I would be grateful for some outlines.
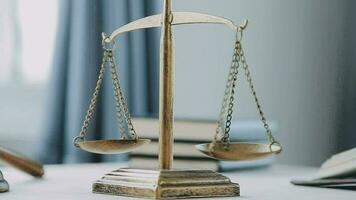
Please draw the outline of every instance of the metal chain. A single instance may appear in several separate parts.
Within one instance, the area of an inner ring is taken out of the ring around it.
[[[236,62],[237,55],[236,52],[236,46],[235,44],[234,52],[233,54],[231,63],[228,76],[226,81],[225,92],[224,90],[224,95],[221,106],[220,111],[219,117],[217,123],[217,127],[216,127],[214,140],[215,142],[219,140],[219,136],[223,133],[225,116],[226,116],[226,112],[228,103],[229,95],[231,91],[232,82],[235,69],[238,65],[238,62]]]
[[[238,73],[238,69],[241,63],[244,70],[245,74],[247,80],[252,94],[258,110],[259,115],[267,134],[267,136],[271,144],[275,144],[280,145],[279,141],[276,141],[268,124],[265,116],[263,112],[256,93],[252,80],[250,71],[247,63],[244,51],[241,44],[242,36],[242,29],[236,33],[236,39],[233,56],[226,85],[222,104],[218,120],[217,125],[216,131],[213,143],[220,141],[226,145],[225,149],[229,147],[230,139],[230,135],[229,135],[232,118],[234,102],[235,98],[234,99],[237,77]],[[224,131],[223,135],[219,140],[219,135],[222,134],[223,129]],[[210,148],[213,149],[213,146]]]
[[[218,135],[223,133],[221,132],[224,131],[223,135],[220,141],[226,144],[228,144],[230,140],[229,137],[229,133],[231,124],[233,108],[234,97],[236,84],[239,65],[240,58],[239,53],[239,48],[240,46],[238,41],[236,39],[232,61],[230,68],[227,82],[226,86],[222,105],[220,115],[219,114],[218,126],[216,130],[216,134],[214,140],[214,141],[218,141],[219,140]]]
[[[239,63],[240,59],[240,46],[241,46],[239,41],[236,42],[237,49],[235,50],[237,54],[237,61],[236,59],[237,66],[232,78],[230,95],[226,118],[225,125],[224,135],[221,140],[221,142],[225,144],[229,144],[230,142],[230,129],[232,118],[233,109],[234,105],[235,96],[236,80],[237,82],[238,69],[240,65]]]
[[[102,84],[104,76],[105,68],[105,62],[106,64],[108,58],[106,53],[104,50],[102,61],[102,63],[100,67],[98,79],[96,83],[95,89],[90,102],[89,107],[85,116],[85,118],[79,134],[79,136],[75,137],[73,141],[74,144],[77,148],[78,146],[78,142],[86,140],[85,139],[85,138],[89,125],[90,122],[93,116],[95,110],[98,97]]]
[[[276,141],[268,124],[265,116],[258,99],[254,86],[248,64],[246,60],[245,54],[243,49],[241,45],[241,63],[243,68],[245,72],[246,80],[247,80],[252,94],[258,110],[258,112],[260,116],[261,122],[262,122],[267,134],[269,140],[271,144],[276,143],[280,144],[278,143],[280,142]]]
[[[111,69],[111,75],[113,86],[114,95],[116,111],[116,116],[120,134],[121,134],[121,138],[125,139],[126,137],[126,128],[125,124],[126,120],[123,107],[120,98],[121,100],[120,93],[120,86],[118,80],[117,82],[118,77],[116,68],[114,64],[112,64],[113,62],[114,54],[114,50],[106,50],[108,54],[108,62],[110,63]]]
[[[120,101],[116,101],[121,105],[121,108],[126,119],[127,124],[132,138],[134,139],[138,139],[138,137],[132,123],[131,117],[129,112],[128,107],[125,102],[126,102],[122,91],[120,82],[118,76],[116,63],[114,54],[110,58],[109,63],[110,61],[112,72],[112,78],[114,87],[115,99],[119,100]]]
[[[123,94],[118,76],[117,68],[115,58],[114,52],[115,44],[112,45],[112,47],[108,48],[105,41],[108,38],[105,36],[103,36],[103,54],[102,63],[100,67],[99,74],[95,89],[93,94],[82,126],[79,135],[74,138],[73,142],[76,147],[78,147],[78,142],[85,141],[85,136],[86,136],[90,121],[91,121],[96,107],[98,97],[102,84],[104,77],[105,70],[105,66],[108,61],[111,67],[111,76],[113,84],[114,93],[114,97],[116,104],[116,115],[118,122],[119,129],[122,139],[125,139],[126,133],[125,120],[127,125],[133,139],[138,139],[137,135],[133,126],[129,112]]]

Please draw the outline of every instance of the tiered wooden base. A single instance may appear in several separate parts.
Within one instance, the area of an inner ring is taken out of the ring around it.
[[[239,185],[231,182],[229,178],[213,171],[207,170],[170,170],[156,171],[150,170],[128,169],[124,168],[109,173],[93,184],[93,192],[96,193],[124,196],[136,197],[152,199],[174,199],[181,198],[208,197],[239,196]]]

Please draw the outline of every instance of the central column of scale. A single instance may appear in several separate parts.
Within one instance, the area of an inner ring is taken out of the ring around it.
[[[168,170],[172,168],[173,158],[173,84],[174,72],[173,49],[172,26],[172,22],[173,18],[172,11],[172,0],[164,0],[163,10],[162,15],[161,36],[160,47],[160,65],[159,108],[159,120],[160,124],[159,137],[159,166],[161,170]]]

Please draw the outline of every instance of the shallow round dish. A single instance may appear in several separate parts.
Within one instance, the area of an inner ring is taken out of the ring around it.
[[[79,148],[86,151],[93,153],[102,154],[117,154],[129,152],[145,144],[148,144],[151,140],[147,139],[127,140],[120,139],[122,140],[99,140],[87,141],[79,142],[77,143]]]
[[[281,152],[282,148],[279,144],[275,143],[270,145],[270,144],[247,143],[230,143],[229,148],[226,148],[225,144],[221,143],[207,143],[201,144],[195,146],[199,151],[208,156],[216,159],[223,160],[250,160],[257,159],[273,155],[273,154],[277,154]],[[213,149],[210,145],[214,145]]]

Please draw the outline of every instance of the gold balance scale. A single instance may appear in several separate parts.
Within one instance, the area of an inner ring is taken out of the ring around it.
[[[109,36],[103,33],[103,58],[95,90],[93,95],[79,135],[74,140],[74,145],[81,149],[92,153],[105,154],[117,154],[129,152],[145,144],[150,143],[150,139],[140,139],[136,133],[121,88],[118,76],[115,58],[115,40],[120,34],[140,29],[155,27],[161,27],[160,68],[159,133],[159,170],[150,170],[123,168],[107,173],[93,184],[93,192],[96,193],[156,199],[167,199],[201,197],[239,196],[240,188],[238,184],[231,182],[229,178],[213,171],[207,170],[173,170],[173,79],[174,63],[172,26],[178,25],[204,23],[217,24],[222,24],[236,32],[236,38],[231,65],[228,76],[220,114],[217,121],[216,133],[211,143],[196,145],[197,150],[210,157],[221,160],[246,160],[257,159],[280,153],[282,149],[280,143],[275,140],[264,116],[252,82],[249,69],[241,43],[244,29],[247,25],[247,19],[242,25],[238,26],[228,19],[211,15],[192,12],[172,12],[172,0],[164,0],[163,13],[139,19],[117,29]],[[229,138],[229,134],[232,117],[237,76],[239,67],[243,68],[270,144],[243,143],[231,142]],[[91,119],[94,113],[97,100],[103,80],[106,64],[110,67],[116,105],[118,123],[121,139],[86,141],[85,136]]]

